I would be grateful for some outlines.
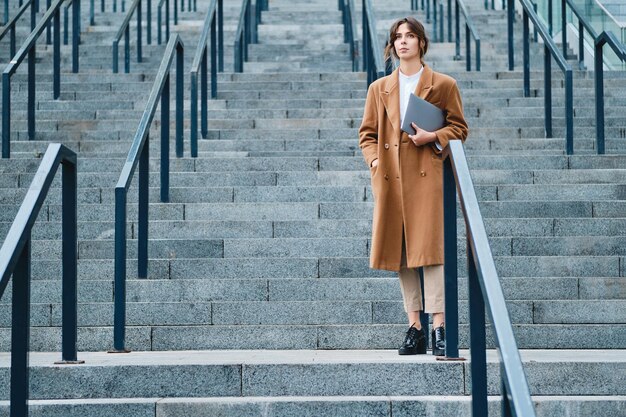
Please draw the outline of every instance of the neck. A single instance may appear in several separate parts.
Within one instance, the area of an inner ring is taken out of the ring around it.
[[[422,64],[419,60],[415,60],[407,61],[401,60],[400,65],[400,70],[404,75],[411,76],[419,72],[422,68]]]

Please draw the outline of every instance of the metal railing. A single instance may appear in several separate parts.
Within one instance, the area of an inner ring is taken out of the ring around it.
[[[124,51],[125,74],[130,72],[130,21],[134,12],[136,11],[137,27],[136,47],[137,49],[137,61],[138,63],[142,62],[142,4],[142,0],[134,0],[126,15],[126,16],[112,43],[113,51],[113,73],[119,73],[119,43],[123,35],[124,37],[125,46]]]
[[[114,349],[110,352],[128,352],[125,348],[126,280],[127,240],[126,236],[127,210],[127,194],[136,168],[139,163],[138,194],[138,278],[147,278],[148,270],[149,161],[149,130],[160,100],[161,117],[160,170],[160,202],[169,202],[169,154],[170,114],[170,67],[176,54],[176,157],[183,157],[183,130],[184,46],[178,34],[175,34],[168,43],[144,112],[135,135],[126,161],[115,189],[115,264],[114,273],[115,277],[114,308]]]
[[[465,46],[466,51],[465,58],[467,71],[472,71],[472,37],[474,41],[476,54],[475,63],[476,71],[481,71],[481,41],[478,32],[464,3],[463,0],[454,0],[455,56],[455,60],[462,60],[461,51],[460,18],[462,14],[465,24]],[[433,25],[433,41],[444,42],[446,38],[444,28],[444,21],[445,17],[443,0],[432,0],[433,17],[432,21]],[[447,0],[447,41],[452,43],[452,0]],[[426,5],[427,22],[431,22],[430,15],[430,0],[427,1],[421,5],[422,11]],[[412,0],[411,4],[412,10],[418,10],[419,4],[417,0]]]
[[[11,372],[10,417],[28,417],[29,380],[28,358],[30,333],[31,279],[31,232],[60,164],[62,165],[62,346],[61,363],[83,363],[77,360],[77,177],[77,159],[75,153],[61,144],[50,144],[47,150],[0,250],[0,298],[2,297],[12,276],[12,303]]]
[[[162,45],[162,33],[163,21],[162,17],[163,13],[163,6],[165,3],[165,42],[169,42],[170,34],[170,14],[169,7],[170,9],[170,4],[169,0],[159,0],[157,7],[157,41],[158,45]]]
[[[382,51],[377,34],[376,23],[374,15],[374,10],[370,0],[362,0],[362,25],[363,33],[362,37],[363,59],[363,69],[367,74],[367,82],[368,86],[377,79],[386,75],[390,69],[390,65],[386,65],[383,58]]]
[[[65,3],[64,10],[64,25],[63,44],[68,46],[69,30],[69,11],[70,5],[72,8],[72,13],[77,15],[78,18],[75,19],[73,15],[72,24],[72,43],[80,44],[81,23],[80,22],[80,1],[69,0]],[[78,72],[78,68],[75,69],[73,68],[74,73]],[[72,61],[78,63],[78,59],[75,59]],[[76,49],[76,53],[79,51]]]
[[[35,101],[36,77],[35,73],[36,63],[36,43],[40,36],[45,30],[48,22],[53,21],[54,29],[53,56],[53,98],[58,99],[60,94],[60,8],[63,0],[55,0],[31,33],[3,71],[2,80],[2,158],[10,158],[11,112],[11,78],[24,60],[28,56],[28,95],[27,112],[28,136],[29,140],[33,140],[35,136]],[[78,70],[78,44],[73,42],[73,70]],[[79,15],[75,13],[76,19]]]
[[[244,63],[248,58],[248,44],[258,42],[258,24],[260,23],[261,13],[264,3],[261,1],[257,0],[253,9],[251,0],[243,0],[238,22],[237,29],[235,33],[234,54],[234,72],[243,72]]]
[[[485,416],[488,408],[487,397],[486,332],[485,308],[489,314],[501,362],[502,416],[514,416],[535,417],[535,412],[504,298],[468,166],[462,142],[458,140],[450,140],[444,151],[443,157],[444,233],[444,246],[446,357],[453,360],[458,358],[458,294],[457,249],[457,194],[466,225],[467,247],[470,336],[472,411],[472,416]]]
[[[592,25],[587,20],[577,6],[570,0],[561,0],[562,26],[562,40],[563,56],[567,56],[567,50],[568,46],[567,41],[567,17],[566,12],[568,5],[571,10],[578,20],[578,49],[579,69],[584,70],[586,69],[584,63],[584,34],[586,30],[595,42],[598,36]]]
[[[605,154],[604,109],[604,85],[603,62],[603,48],[606,43],[611,48],[622,62],[626,62],[626,46],[620,42],[612,32],[603,31],[600,35],[595,38],[595,44],[594,48],[595,52],[594,63],[595,91],[596,113],[596,146],[598,154]]]
[[[219,25],[219,31],[223,31],[223,22],[219,20],[217,10],[223,9],[223,0],[211,0],[201,36],[196,51],[190,72],[191,88],[191,110],[190,114],[191,120],[190,126],[191,134],[190,136],[191,156],[196,158],[198,154],[197,144],[198,138],[198,73],[200,73],[200,81],[201,133],[203,138],[206,138],[208,133],[208,108],[207,85],[208,72],[207,51],[207,44],[210,34],[211,80],[211,98],[217,98],[217,89],[218,55],[221,55],[221,60],[223,63],[223,45],[218,48],[217,34]]]
[[[359,48],[358,41],[356,37],[357,24],[356,23],[356,12],[354,0],[338,0],[339,9],[342,13],[342,20],[344,28],[344,42],[349,44],[349,51],[352,62],[352,71],[359,71]]]
[[[5,22],[5,26],[0,31],[0,41],[9,33],[10,54],[10,58],[14,56],[16,52],[16,26],[17,22],[21,17],[25,13],[26,9],[30,8],[30,16],[31,30],[33,29],[36,23],[36,17],[35,0],[29,0],[23,4],[15,15],[7,22]]]
[[[568,155],[573,154],[573,79],[572,68],[556,45],[546,28],[540,20],[529,0],[518,0],[522,6],[523,18],[523,46],[524,68],[524,97],[530,97],[530,42],[529,19],[533,23],[544,42],[544,90],[545,134],[547,138],[553,138],[552,125],[552,78],[551,61],[553,57],[564,74],[565,82],[565,105],[566,151]],[[509,55],[509,71],[514,69],[513,31],[514,17],[514,0],[509,0],[507,5],[508,11]]]

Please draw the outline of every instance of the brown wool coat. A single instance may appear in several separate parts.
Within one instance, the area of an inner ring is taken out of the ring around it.
[[[369,87],[362,123],[359,132],[359,145],[370,169],[372,189],[375,199],[370,264],[370,268],[398,271],[400,267],[403,225],[404,229],[408,268],[413,268],[428,265],[443,264],[443,190],[441,153],[433,143],[417,148],[400,127],[399,72],[397,68],[392,74],[375,81]],[[449,76],[435,72],[425,65],[415,94],[445,111],[446,126],[435,132],[439,143],[445,148],[451,139],[466,139],[468,132],[459,91],[455,80]],[[371,163],[378,158],[378,167],[372,168]]]

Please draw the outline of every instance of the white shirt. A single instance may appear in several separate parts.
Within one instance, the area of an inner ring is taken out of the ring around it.
[[[408,105],[410,95],[415,92],[421,76],[423,72],[424,66],[415,74],[410,76],[403,74],[401,70],[399,70],[400,106],[401,116],[400,125],[402,126]],[[437,139],[435,142],[436,147],[440,150],[442,150],[442,147]]]
[[[402,125],[405,115],[409,100],[410,95],[415,92],[421,76],[423,72],[423,66],[416,74],[409,76],[405,75],[399,70],[400,101],[400,106],[401,116],[400,125]]]

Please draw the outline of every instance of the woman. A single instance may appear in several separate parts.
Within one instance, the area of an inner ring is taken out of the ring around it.
[[[399,67],[390,75],[377,80],[370,85],[359,135],[359,144],[371,173],[372,188],[375,199],[370,265],[374,269],[398,271],[405,311],[408,316],[409,329],[398,354],[426,354],[425,331],[421,327],[419,317],[421,309],[433,315],[432,349],[435,356],[445,355],[443,267],[443,187],[441,153],[451,139],[466,139],[468,132],[458,88],[453,78],[433,71],[424,64],[423,58],[428,49],[429,42],[422,24],[411,16],[397,21],[391,27],[385,57],[399,59]],[[401,126],[411,92],[443,110],[445,115],[445,127],[434,132],[424,131],[414,124],[415,134],[411,135],[401,131]],[[424,307],[422,301],[419,267],[423,268],[424,282]]]

